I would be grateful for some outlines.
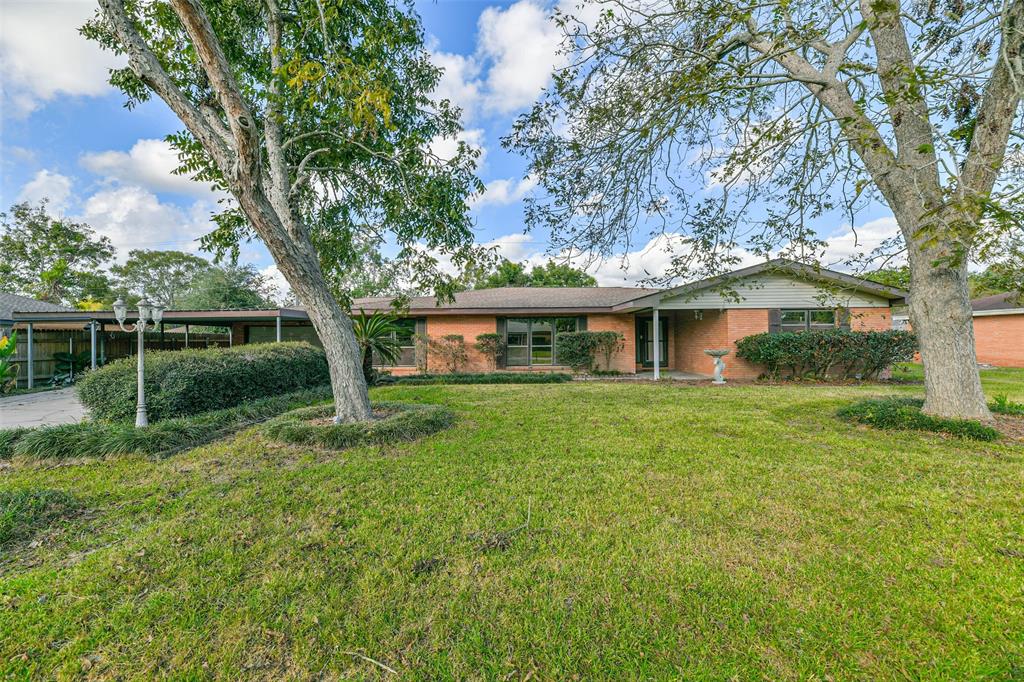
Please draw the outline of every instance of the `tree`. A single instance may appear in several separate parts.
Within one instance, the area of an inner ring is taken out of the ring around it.
[[[493,372],[497,367],[498,359],[504,355],[504,340],[501,334],[493,333],[484,333],[477,336],[474,345],[475,349],[488,360],[489,367]]]
[[[911,283],[910,267],[906,266],[899,266],[901,267],[879,269],[866,274],[865,278],[875,282],[905,290],[909,290]]]
[[[594,287],[598,285],[595,278],[583,271],[564,263],[556,263],[551,259],[545,265],[535,266],[530,273],[530,286],[539,287]]]
[[[867,205],[887,204],[896,217],[900,236],[883,246],[904,252],[911,271],[910,314],[925,365],[926,413],[951,417],[990,419],[975,363],[971,313],[967,289],[967,263],[972,254],[1021,230],[1021,163],[1021,135],[1021,57],[1024,32],[1024,0],[959,0],[950,3],[859,0],[851,3],[729,0],[681,0],[645,10],[611,0],[598,0],[586,7],[590,22],[561,14],[570,66],[556,74],[554,89],[517,123],[505,144],[525,154],[543,192],[526,204],[529,223],[552,229],[552,248],[608,255],[622,249],[641,226],[665,235],[673,250],[671,276],[720,273],[739,262],[741,251],[818,260],[824,245],[812,228],[813,220],[840,210],[850,219]]]
[[[988,263],[983,271],[971,275],[969,281],[972,298],[981,297],[999,293],[1014,293],[1021,294],[1024,290],[1024,234],[999,245],[990,253]]]
[[[82,298],[85,287],[95,282],[95,273],[112,258],[114,251],[109,239],[98,235],[86,224],[50,217],[46,212],[47,203],[45,199],[35,206],[26,202],[13,205],[9,212],[0,214],[3,232],[0,236],[0,290],[31,296],[47,302],[70,305]]]
[[[471,223],[464,197],[484,189],[472,173],[477,153],[463,143],[454,157],[444,161],[429,151],[432,139],[455,138],[460,131],[458,112],[446,101],[435,104],[428,99],[441,74],[430,62],[417,17],[384,0],[353,3],[264,0],[171,0],[155,3],[99,0],[100,14],[82,29],[85,35],[128,59],[128,67],[112,71],[110,82],[126,93],[130,107],[154,94],[164,101],[184,125],[183,131],[168,138],[183,162],[179,170],[229,193],[234,201],[215,217],[217,229],[202,241],[215,254],[237,253],[239,240],[256,236],[264,242],[295,295],[306,308],[328,358],[338,421],[370,419],[370,405],[351,321],[333,294],[323,270],[350,271],[357,263],[356,244],[394,244],[419,281],[446,296],[455,284],[438,270],[430,251],[446,251],[458,267],[473,259]]]
[[[525,264],[513,262],[506,259],[502,259],[493,269],[477,277],[473,285],[473,289],[484,289],[508,287],[525,287],[530,285],[530,279],[527,273]]]
[[[170,309],[177,309],[180,298],[188,292],[194,280],[210,269],[210,263],[203,258],[179,251],[139,250],[131,250],[124,264],[112,266],[111,271],[117,279],[117,285],[126,295],[135,298],[145,297]]]
[[[477,277],[473,285],[473,289],[483,289],[507,287],[592,287],[597,285],[596,279],[586,273],[567,264],[556,263],[551,259],[544,265],[536,266],[528,272],[524,263],[517,263],[502,258],[493,269]]]
[[[353,317],[353,324],[355,336],[360,348],[363,375],[369,385],[373,380],[373,364],[374,354],[382,364],[396,364],[401,356],[401,348],[395,336],[400,330],[393,316],[377,311],[370,315],[361,310],[359,314]]]
[[[276,307],[276,292],[271,282],[252,265],[208,266],[191,281],[189,290],[176,301],[180,309],[196,310],[211,309],[236,309]]]

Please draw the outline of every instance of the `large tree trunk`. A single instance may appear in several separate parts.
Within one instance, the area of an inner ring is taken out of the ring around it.
[[[925,413],[948,418],[992,420],[981,384],[976,360],[972,312],[967,283],[967,259],[961,259],[958,265],[949,266],[935,260],[940,256],[932,249],[926,249],[908,239],[908,252],[911,272],[910,317],[913,330],[918,337],[925,378]]]
[[[362,369],[362,357],[350,318],[336,301],[322,273],[318,256],[303,228],[288,216],[288,224],[284,224],[271,202],[258,192],[242,192],[236,195],[244,211],[266,244],[279,269],[306,310],[324,348],[330,371],[336,418],[340,422],[368,420],[372,416],[367,386]],[[287,202],[282,198],[278,203],[285,207]]]

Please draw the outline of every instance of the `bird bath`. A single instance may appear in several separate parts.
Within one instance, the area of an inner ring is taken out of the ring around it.
[[[726,382],[723,376],[724,371],[726,366],[723,357],[729,354],[729,349],[707,349],[703,352],[714,359],[714,373],[713,384],[725,384]]]

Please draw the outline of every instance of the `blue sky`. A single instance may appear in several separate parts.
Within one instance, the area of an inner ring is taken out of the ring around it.
[[[160,101],[149,102],[129,111],[122,106],[123,97],[106,85],[106,70],[117,61],[77,35],[76,29],[90,14],[94,4],[88,0],[0,0],[0,107],[0,208],[21,200],[50,196],[54,211],[88,222],[99,232],[111,238],[122,254],[133,248],[197,250],[196,239],[207,230],[214,197],[205,187],[169,173],[175,158],[161,138],[179,129],[177,120]],[[523,233],[522,197],[533,188],[520,158],[504,151],[499,144],[517,115],[527,109],[548,82],[551,68],[557,64],[558,31],[548,20],[552,4],[543,0],[492,2],[472,0],[420,0],[417,4],[435,61],[446,70],[437,96],[450,98],[464,108],[465,139],[484,150],[478,174],[489,190],[473,204],[480,243],[495,244],[507,258],[537,262],[545,259],[546,235]],[[602,285],[630,283],[664,269],[669,257],[654,243],[628,255],[625,271],[617,260],[592,267]],[[868,244],[892,233],[895,223],[882,211],[866,217],[873,219],[858,228],[859,239]],[[853,248],[849,226],[823,227],[838,255]],[[242,252],[242,258],[273,274],[272,261],[261,245],[251,245]]]

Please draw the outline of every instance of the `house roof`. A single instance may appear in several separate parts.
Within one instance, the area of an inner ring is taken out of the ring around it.
[[[504,287],[500,288],[465,291],[455,294],[453,301],[439,302],[432,296],[411,297],[408,307],[410,314],[434,314],[457,311],[461,314],[474,313],[512,313],[528,311],[563,312],[609,310],[620,304],[644,295],[655,293],[659,290],[630,287],[589,287],[569,288],[547,287]],[[384,310],[390,307],[392,298],[388,297],[355,298],[352,307],[354,311],[362,309],[367,311]]]
[[[9,322],[13,320],[14,311],[29,313],[48,312],[65,312],[73,310],[64,306],[14,294],[0,292],[0,321]]]
[[[1010,292],[987,296],[973,300],[971,304],[975,315],[1024,314],[1024,298],[1018,292]]]
[[[642,296],[616,306],[616,310],[622,310],[650,306],[665,298],[688,295],[707,289],[717,287],[726,287],[741,279],[760,274],[778,274],[794,276],[803,279],[833,285],[845,290],[867,293],[887,299],[893,303],[902,303],[909,294],[904,290],[843,273],[786,259],[779,258],[718,276],[696,281],[666,290],[655,291],[648,295]]]

